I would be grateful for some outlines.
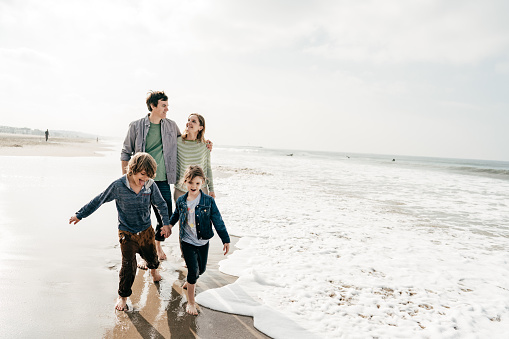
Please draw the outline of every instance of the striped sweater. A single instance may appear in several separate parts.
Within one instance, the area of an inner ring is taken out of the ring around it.
[[[208,188],[208,192],[214,192],[213,179],[210,157],[210,152],[207,148],[205,143],[199,142],[195,140],[194,141],[184,140],[179,136],[177,139],[177,180],[175,187],[183,192],[187,192],[187,188],[183,181],[183,177],[186,170],[190,165],[199,165],[203,170],[207,179],[206,183],[202,186]]]

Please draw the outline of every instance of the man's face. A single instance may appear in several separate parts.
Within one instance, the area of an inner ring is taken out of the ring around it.
[[[159,101],[158,99],[158,103],[157,107],[154,107],[154,105],[152,105],[152,111],[151,113],[156,117],[162,119],[166,118],[166,116],[168,109],[168,101],[164,101],[160,99]]]

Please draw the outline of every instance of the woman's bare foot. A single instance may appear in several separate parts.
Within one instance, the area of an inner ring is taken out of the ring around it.
[[[156,249],[158,257],[158,258],[160,261],[165,260],[167,259],[166,255],[162,248],[161,243],[161,242],[156,240],[155,242],[156,244]]]
[[[198,308],[196,304],[192,304],[188,302],[186,308],[186,312],[189,314],[194,315],[198,315]]]
[[[117,302],[115,306],[115,309],[121,311],[126,311],[129,309],[127,303],[127,297],[121,297],[119,296],[117,300]]]
[[[160,274],[158,273],[157,269],[151,269],[151,274],[153,278],[153,281],[156,282],[161,280],[162,278]]]

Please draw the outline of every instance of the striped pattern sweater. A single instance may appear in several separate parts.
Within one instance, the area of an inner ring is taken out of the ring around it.
[[[184,140],[179,136],[177,139],[177,180],[175,187],[183,192],[187,192],[187,188],[183,181],[183,177],[187,168],[191,165],[199,165],[203,170],[207,179],[203,186],[207,188],[209,192],[214,192],[213,179],[210,157],[210,152],[207,148],[205,143],[202,143],[195,140],[194,141]]]

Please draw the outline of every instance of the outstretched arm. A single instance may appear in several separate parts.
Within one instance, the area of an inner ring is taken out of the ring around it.
[[[75,224],[79,222],[80,220],[81,219],[77,218],[76,214],[72,216],[69,220],[69,224],[75,223],[73,224]]]

